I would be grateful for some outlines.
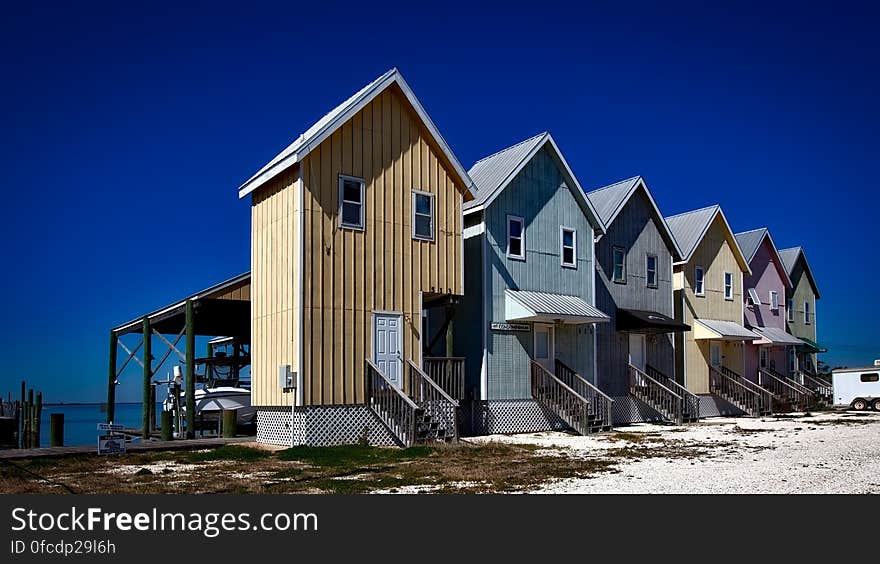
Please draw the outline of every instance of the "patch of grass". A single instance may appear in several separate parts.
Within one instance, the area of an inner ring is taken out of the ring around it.
[[[364,466],[383,464],[394,464],[416,459],[428,457],[434,452],[433,448],[422,446],[411,447],[404,449],[375,447],[364,445],[340,445],[342,446],[322,447],[299,446],[276,452],[277,460],[299,462],[327,469],[344,470],[350,470]]]
[[[176,453],[176,457],[180,463],[191,463],[213,461],[227,461],[250,462],[261,460],[271,456],[271,452],[259,449],[237,445],[224,445],[220,447],[212,450],[197,452]]]
[[[606,435],[609,439],[614,440],[625,441],[633,443],[640,443],[656,441],[660,439],[660,433],[654,432],[627,432],[619,431],[617,432],[613,432]]]

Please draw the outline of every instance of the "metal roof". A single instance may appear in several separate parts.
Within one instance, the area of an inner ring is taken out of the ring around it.
[[[758,333],[773,344],[788,345],[801,345],[802,341],[782,329],[773,327],[752,327],[751,329]]]
[[[451,164],[467,192],[466,197],[472,196],[473,183],[457,158],[451,150],[397,68],[392,68],[357,92],[321,118],[239,187],[239,197],[242,198],[275,177],[279,173],[300,161],[310,152],[388,87],[396,83]]]
[[[792,274],[797,261],[799,255],[803,258],[805,269],[812,285],[816,299],[820,298],[819,290],[804,251],[802,247],[798,246],[793,248],[783,249],[778,251],[780,257],[790,278]]]
[[[686,262],[690,259],[717,216],[721,217],[727,231],[731,248],[740,265],[742,271],[751,275],[751,269],[740,247],[720,206],[713,205],[704,208],[666,217],[666,221],[682,252],[682,262]]]
[[[753,332],[736,322],[710,319],[696,319],[695,323],[703,326],[713,332],[717,334],[722,338],[732,338],[746,340],[756,340],[761,338],[761,336]]]
[[[669,228],[642,176],[635,176],[587,193],[587,197],[596,210],[601,220],[607,229],[634,194],[641,188],[647,197],[655,213],[662,235],[667,239],[667,243],[673,249],[674,260],[682,260],[682,251]]]
[[[514,290],[506,289],[504,294],[524,308],[525,312],[507,320],[527,319],[534,320],[545,319],[549,321],[564,321],[585,323],[590,322],[601,322],[610,321],[609,317],[598,309],[579,297],[575,296],[530,291]]]
[[[749,264],[754,258],[760,246],[765,238],[769,240],[775,263],[779,273],[788,288],[792,288],[792,283],[784,263],[776,247],[768,228],[765,227],[736,234],[735,237]]]
[[[547,145],[551,147],[551,154],[560,166],[568,180],[568,187],[595,229],[602,233],[606,230],[595,209],[586,196],[584,190],[572,171],[555,141],[549,132],[544,132],[501,151],[477,161],[468,172],[475,185],[476,191],[474,200],[465,203],[462,208],[465,214],[483,209],[492,203],[497,196],[504,190],[540,149]]]

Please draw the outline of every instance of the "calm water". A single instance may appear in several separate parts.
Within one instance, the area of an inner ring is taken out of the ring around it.
[[[97,424],[106,422],[106,412],[102,410],[101,404],[79,404],[75,405],[47,405],[43,407],[41,422],[41,446],[48,447],[50,439],[50,413],[64,413],[64,446],[72,446],[93,444],[97,447]],[[127,428],[142,428],[142,403],[118,403],[116,407],[115,419],[114,423],[123,425]]]

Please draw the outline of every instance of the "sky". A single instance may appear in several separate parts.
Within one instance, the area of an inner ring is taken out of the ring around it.
[[[667,216],[719,202],[736,232],[767,226],[779,247],[803,245],[822,292],[817,307],[819,341],[830,349],[823,359],[831,365],[864,366],[879,357],[877,282],[880,276],[876,229],[880,193],[872,183],[880,152],[878,100],[880,44],[869,5],[743,2],[561,3],[342,3],[252,3],[19,3],[5,6],[0,21],[0,106],[4,201],[0,213],[4,247],[3,306],[0,310],[0,393],[17,392],[22,379],[43,392],[46,401],[103,401],[106,397],[108,329],[250,268],[250,202],[237,199],[236,187],[325,113],[387,69],[398,67],[463,165],[542,131],[550,130],[583,186],[590,190],[640,173]],[[121,377],[117,400],[139,400],[141,375],[134,363]]]

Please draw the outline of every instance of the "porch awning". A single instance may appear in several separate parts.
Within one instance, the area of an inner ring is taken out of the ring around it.
[[[512,290],[507,289],[505,293],[505,312],[507,321],[529,321],[538,322],[576,324],[607,322],[611,319],[602,312],[579,297],[575,296],[537,292]]]
[[[617,308],[616,313],[616,329],[620,331],[650,333],[682,332],[689,331],[691,327],[676,320],[664,314],[652,311],[636,310]]]
[[[735,322],[719,320],[705,319],[696,319],[694,325],[693,331],[695,340],[721,340],[744,341],[753,341],[761,338],[761,336],[747,329],[741,325]]]
[[[782,329],[770,327],[754,327],[753,330],[761,336],[761,340],[755,342],[754,344],[765,345],[790,346],[795,345],[800,345],[802,341]]]
[[[807,338],[799,338],[800,343],[797,348],[799,352],[811,353],[823,353],[827,352],[827,348],[821,345],[814,341]]]

